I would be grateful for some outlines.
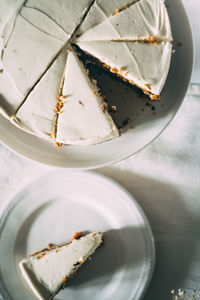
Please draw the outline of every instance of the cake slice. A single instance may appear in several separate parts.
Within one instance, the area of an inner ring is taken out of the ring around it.
[[[102,238],[103,234],[100,232],[95,232],[84,236],[79,239],[76,239],[76,235],[70,244],[62,245],[63,246],[49,247],[48,249],[44,249],[29,256],[20,261],[19,266],[21,273],[29,287],[38,299],[43,300],[49,300],[54,298],[56,294],[60,291],[67,281],[77,270],[95,251],[102,243]]]
[[[55,142],[59,143],[77,145],[89,145],[104,142],[120,135],[119,134],[118,130],[107,110],[106,104],[99,92],[95,81],[90,79],[88,72],[75,51],[72,48],[68,55],[64,77],[64,82],[62,92],[58,99],[58,103],[56,108],[57,114],[55,128]]]
[[[134,41],[138,40],[142,41],[145,40],[150,42],[155,41],[172,41],[171,27],[167,11],[165,6],[162,0],[141,0],[131,5],[126,4],[120,11],[120,6],[116,6],[116,8],[112,15],[96,26],[92,27],[76,39],[79,41],[88,41],[105,40],[103,41],[119,40]],[[80,26],[84,27],[84,23]],[[106,8],[106,3],[104,5]],[[88,22],[86,17],[86,22]]]
[[[120,11],[133,4],[139,0],[125,0],[127,1],[121,0],[114,0],[110,1],[106,0],[96,0],[90,9],[87,15],[76,32],[77,37],[82,35],[87,31],[92,28],[106,20],[109,17],[114,13],[115,13],[116,9],[120,10]]]
[[[46,139],[51,139],[51,135],[53,128],[55,114],[54,109],[55,107],[60,85],[60,82],[64,72],[67,56],[67,50],[63,48],[63,50],[43,77],[38,83],[33,90],[29,95],[26,100],[16,113],[11,118],[14,124],[19,126],[21,128],[30,133]]]
[[[160,93],[163,87],[167,77],[170,65],[172,50],[172,46],[170,42],[163,42],[156,44],[129,42],[101,41],[85,42],[77,42],[78,46],[85,52],[93,57],[103,67],[109,69],[113,73],[121,77],[126,81],[141,88],[143,92],[149,95],[151,99],[160,99]]]

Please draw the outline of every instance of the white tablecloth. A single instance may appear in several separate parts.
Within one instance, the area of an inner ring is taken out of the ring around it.
[[[196,84],[200,83],[200,60],[197,56],[192,82],[197,85],[192,85],[182,106],[174,119],[166,130],[150,145],[136,155],[117,164],[96,171],[105,174],[118,181],[134,195],[144,210],[150,222],[155,237],[156,247],[156,265],[154,275],[144,300],[170,300],[170,290],[175,287],[200,289],[200,87]],[[39,164],[18,156],[0,144],[0,211],[4,208],[13,196],[30,182],[55,168]],[[192,19],[192,25],[195,33],[196,49],[200,53],[198,20],[200,13],[200,4],[195,0],[183,0]]]

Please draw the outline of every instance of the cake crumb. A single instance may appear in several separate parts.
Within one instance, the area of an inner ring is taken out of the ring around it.
[[[56,247],[55,244],[49,242],[48,245],[48,249],[52,249]]]
[[[118,73],[118,72],[117,68],[112,68],[109,70],[113,73]]]
[[[97,93],[94,89],[92,92],[95,96]]]
[[[55,145],[58,146],[56,147],[60,149],[63,144],[58,142],[55,142]]]
[[[38,258],[39,259],[43,258],[46,254],[47,253],[43,253],[39,255]]]
[[[75,234],[73,236],[71,241],[73,241],[80,238],[83,234],[81,233],[83,232],[75,232]]]
[[[116,10],[115,8],[115,14],[118,14],[120,11],[118,7]]]
[[[128,5],[125,3],[123,6],[125,9],[128,8]]]
[[[62,278],[62,282],[63,282],[67,281],[68,277],[67,276]]]
[[[160,95],[159,95],[153,94],[155,95],[151,95],[151,100],[161,100]]]
[[[126,76],[128,75],[128,71],[123,74]]]
[[[134,81],[133,80],[129,80],[129,84],[130,83],[134,85]]]
[[[113,111],[117,111],[117,107],[114,105],[112,105],[111,108]]]
[[[155,42],[156,40],[156,39],[153,35],[149,35],[147,39],[148,42]]]
[[[79,100],[79,104],[83,106],[84,106],[84,103],[83,102]]]
[[[151,86],[149,84],[145,84],[146,87],[151,90]]]

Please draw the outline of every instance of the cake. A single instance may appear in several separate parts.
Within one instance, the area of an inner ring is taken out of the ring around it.
[[[67,281],[94,252],[100,246],[102,242],[102,238],[103,234],[100,232],[95,232],[86,235],[79,238],[80,233],[76,233],[73,238],[71,243],[57,246],[53,246],[49,245],[49,247],[40,251],[36,252],[20,261],[19,266],[21,273],[27,284],[37,298],[41,300],[48,300],[53,299],[58,292],[64,287]]]
[[[127,83],[138,87],[153,100],[159,100],[161,92],[166,81],[170,65],[172,50],[172,36],[169,18],[163,0],[129,0],[125,2],[121,0],[68,0],[54,1],[46,0],[42,1],[30,0],[24,1],[14,0],[7,3],[0,3],[0,51],[1,55],[0,64],[0,112],[18,127],[30,133],[46,139],[53,140],[58,146],[62,144],[83,145],[90,145],[104,142],[119,136],[119,132],[108,110],[102,94],[97,85],[88,72],[87,67],[81,60],[79,56],[81,51],[99,67],[107,70],[112,74],[119,77]],[[62,104],[62,110],[58,112],[58,103]],[[67,96],[62,102],[60,96]],[[81,97],[87,92],[88,97]],[[69,97],[69,89],[73,95]],[[86,106],[90,108],[84,110]]]

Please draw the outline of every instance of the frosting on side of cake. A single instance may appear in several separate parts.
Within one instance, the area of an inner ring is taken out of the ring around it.
[[[89,77],[88,73],[84,66],[73,49],[68,53],[68,55],[64,78],[64,83],[61,96],[63,103],[61,110],[59,113],[57,123],[56,142],[61,143],[77,145],[86,145],[95,144],[106,141],[115,137],[119,136],[119,132],[106,108],[102,97],[99,92],[95,83],[93,83]]]
[[[93,41],[91,42],[77,42],[78,46],[83,50],[99,60],[104,66],[109,68],[110,71],[126,79],[129,83],[134,84],[143,89],[147,94],[154,95],[159,95],[165,82],[169,69],[171,59],[172,47],[171,42],[164,42],[157,44],[150,44],[130,42],[99,41]]]
[[[171,41],[172,39],[170,22],[166,8],[162,0],[141,0],[131,5],[120,11],[119,10],[111,16],[107,18],[101,23],[93,27],[90,27],[90,29],[81,35],[77,40],[80,41],[111,40],[125,40],[129,41],[144,40],[148,40],[150,36],[155,38],[154,39],[161,41]],[[84,20],[81,26],[84,26]]]
[[[60,80],[62,77],[64,72],[67,56],[67,50],[63,48],[63,50],[43,77],[38,83],[28,97],[21,107],[20,107],[15,116],[12,118],[14,123],[25,130],[40,137],[50,139],[53,128],[54,118],[55,114],[54,111],[54,107],[55,107],[60,85]]]
[[[100,232],[95,232],[74,240],[71,243],[46,250],[40,252],[29,256],[23,259],[19,264],[19,266],[21,273],[29,287],[38,299],[43,300],[53,299],[54,297],[64,285],[66,282],[77,270],[95,251],[102,243],[102,238],[103,234]]]

